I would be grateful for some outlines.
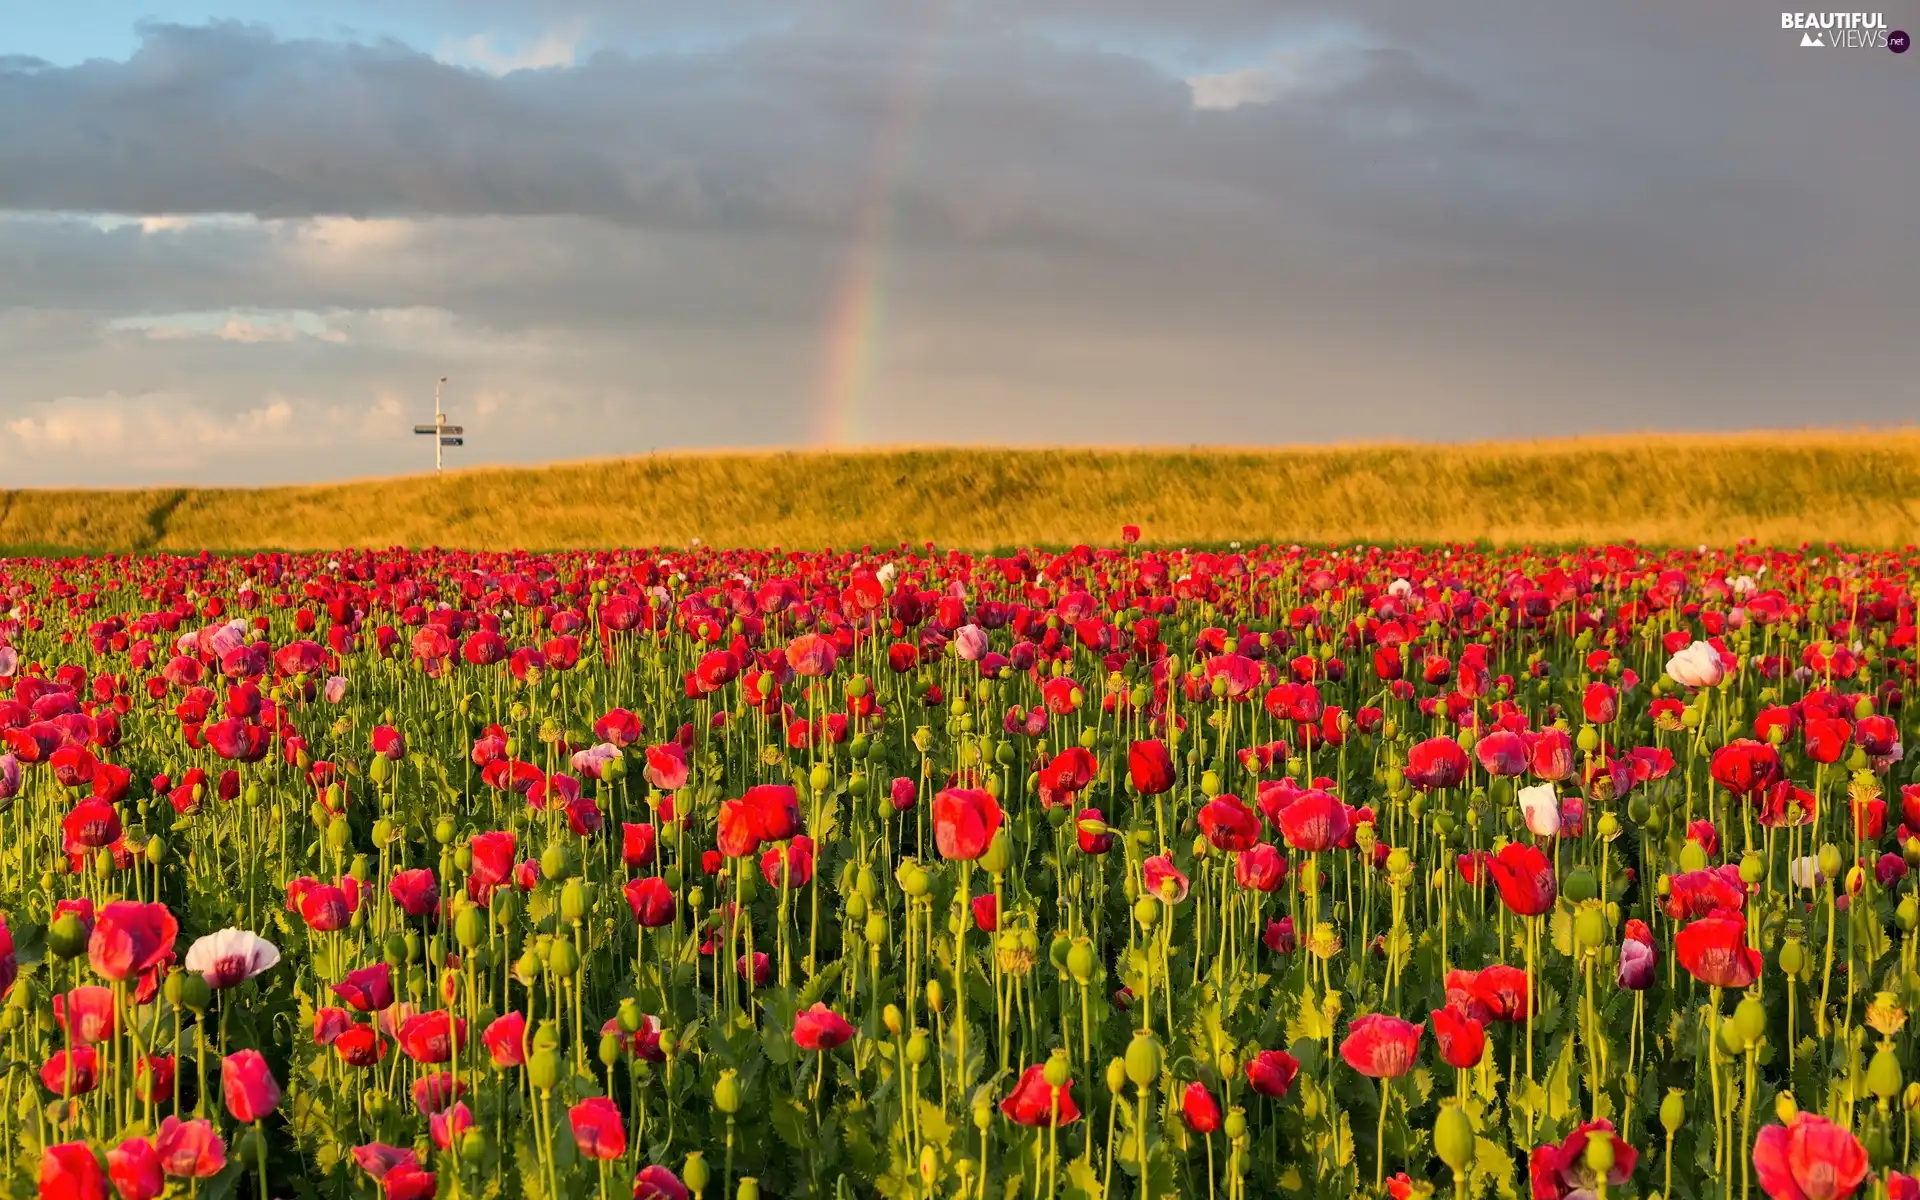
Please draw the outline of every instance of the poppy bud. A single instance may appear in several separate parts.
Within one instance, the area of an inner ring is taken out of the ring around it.
[[[1783,1091],[1776,1096],[1775,1105],[1775,1113],[1782,1124],[1791,1125],[1800,1111],[1791,1093]]]
[[[1609,931],[1605,915],[1600,909],[1590,906],[1579,909],[1574,920],[1574,931],[1576,944],[1583,949],[1594,950],[1606,944]]]
[[[1463,1176],[1473,1163],[1476,1153],[1476,1142],[1470,1119],[1459,1103],[1449,1102],[1443,1104],[1437,1117],[1434,1132],[1434,1150],[1445,1164],[1459,1176]]]
[[[889,1003],[883,1010],[883,1024],[890,1034],[897,1036],[901,1033],[903,1026],[903,1016],[897,1005]]]
[[[1844,861],[1839,848],[1831,843],[1823,844],[1818,853],[1818,863],[1821,874],[1830,880],[1839,877]]]
[[[930,1042],[925,1030],[916,1030],[909,1038],[906,1045],[906,1059],[910,1066],[918,1066],[924,1064],[930,1054]]]
[[[944,1009],[944,990],[939,980],[929,980],[926,986],[926,996],[929,1010],[937,1014],[942,1013]]]
[[[484,923],[477,908],[469,907],[463,909],[456,917],[454,923],[455,940],[464,950],[471,951],[484,941],[486,932]]]
[[[1737,1004],[1732,1020],[1747,1047],[1755,1047],[1766,1034],[1766,1015],[1764,1006],[1754,995],[1748,994]]]
[[[540,859],[541,874],[547,880],[556,881],[565,879],[571,872],[571,862],[567,850],[558,843],[547,847]]]
[[[1105,1073],[1105,1081],[1110,1093],[1117,1096],[1123,1089],[1127,1081],[1127,1070],[1125,1062],[1120,1057],[1114,1057],[1108,1064]]]
[[[580,970],[581,958],[572,941],[564,937],[556,939],[548,959],[548,965],[554,974],[564,979],[574,975]]]
[[[601,1035],[597,1049],[598,1058],[603,1065],[611,1067],[619,1062],[623,1051],[623,1040],[620,1034],[609,1032]]]
[[[560,907],[562,919],[570,924],[577,924],[582,921],[588,909],[589,899],[585,885],[579,879],[569,879],[561,890]]]
[[[86,953],[89,934],[84,924],[78,916],[70,912],[62,915],[49,927],[46,943],[49,950],[60,958],[71,959]]]
[[[979,861],[982,868],[991,874],[999,875],[1005,872],[1010,862],[1010,842],[1004,829],[995,833],[984,854],[980,856]]]

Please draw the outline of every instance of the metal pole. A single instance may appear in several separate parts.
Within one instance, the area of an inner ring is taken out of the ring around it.
[[[435,432],[434,439],[436,455],[435,467],[437,476],[441,475],[443,452],[442,431],[446,423],[446,418],[441,406],[441,394],[443,385],[447,382],[447,377],[442,376],[437,380],[435,394]]]

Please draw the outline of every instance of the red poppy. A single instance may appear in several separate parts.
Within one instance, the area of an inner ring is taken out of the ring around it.
[[[107,1175],[88,1143],[81,1141],[49,1146],[43,1151],[39,1173],[39,1194],[42,1200],[108,1200],[110,1194]]]
[[[1778,752],[1772,745],[1750,739],[1737,739],[1715,751],[1710,762],[1710,772],[1715,781],[1735,796],[1746,796],[1765,789],[1781,777],[1781,765]]]
[[[1431,1011],[1432,1028],[1440,1057],[1450,1065],[1460,1069],[1469,1069],[1478,1066],[1483,1056],[1486,1044],[1485,1030],[1482,1023],[1450,1006]]]
[[[155,968],[168,959],[178,932],[178,923],[164,904],[113,901],[99,911],[88,945],[89,961],[96,973],[108,979],[119,981]]]
[[[1183,1119],[1190,1130],[1203,1135],[1212,1133],[1219,1128],[1222,1115],[1218,1104],[1203,1082],[1196,1081],[1189,1084],[1183,1091],[1181,1097],[1181,1111]]]
[[[426,867],[398,871],[389,882],[389,893],[405,914],[411,917],[419,917],[435,911],[439,903],[439,896],[434,872]]]
[[[806,886],[813,879],[814,863],[814,842],[805,835],[797,835],[786,845],[769,848],[763,855],[760,862],[762,874],[769,886],[775,888],[798,888]]]
[[[1238,855],[1234,864],[1236,882],[1242,887],[1258,892],[1269,893],[1275,890],[1284,879],[1287,871],[1287,861],[1277,848],[1269,843],[1261,842]]]
[[[1352,829],[1352,809],[1325,791],[1314,790],[1304,793],[1279,810],[1280,832],[1289,846],[1300,851],[1314,853],[1330,850],[1342,844]]]
[[[1839,718],[1809,716],[1805,723],[1803,734],[1805,751],[1814,762],[1822,764],[1832,764],[1838,762],[1844,755],[1852,737],[1852,726],[1846,720]]]
[[[510,1012],[492,1021],[482,1033],[482,1040],[495,1066],[510,1067],[524,1064],[526,1051],[526,1016],[518,1012]]]
[[[626,1152],[627,1138],[620,1111],[613,1101],[604,1097],[590,1097],[574,1105],[569,1111],[569,1122],[576,1145],[583,1156],[596,1160],[609,1160],[619,1158]]]
[[[1115,835],[1105,823],[1103,811],[1096,808],[1083,808],[1076,815],[1076,832],[1077,844],[1081,852],[1092,855],[1103,855],[1111,849]]]
[[[761,842],[760,827],[755,813],[746,800],[722,800],[719,811],[717,833],[717,845],[721,854],[730,858],[750,857],[758,851]]]
[[[107,1172],[121,1200],[156,1200],[165,1189],[166,1183],[160,1160],[150,1140],[136,1136],[127,1138],[107,1152]]]
[[[670,1169],[656,1164],[642,1168],[636,1177],[633,1190],[634,1200],[689,1200],[690,1192]]]
[[[1719,987],[1743,988],[1754,982],[1761,973],[1763,966],[1761,952],[1746,946],[1746,921],[1736,913],[1720,913],[1694,921],[1679,931],[1675,938],[1675,954],[1680,965],[1702,982]]]
[[[1015,1123],[1023,1126],[1045,1128],[1055,1124],[1066,1125],[1078,1120],[1081,1115],[1071,1096],[1072,1080],[1057,1088],[1046,1083],[1044,1065],[1035,1065],[1026,1068],[1010,1093],[1001,1103],[1001,1112]]]
[[[1416,744],[1409,750],[1404,775],[1408,784],[1421,792],[1457,787],[1466,776],[1470,765],[1467,754],[1455,740],[1443,737],[1433,737]]]
[[[341,983],[334,985],[332,990],[345,1003],[359,1012],[366,1013],[383,1011],[394,1003],[395,996],[392,985],[390,964],[383,962],[349,972]]]
[[[652,863],[656,857],[657,834],[655,826],[650,823],[622,823],[622,860],[624,865],[630,868],[639,868]]]
[[[224,1143],[210,1121],[199,1119],[184,1121],[168,1115],[162,1121],[155,1138],[155,1147],[166,1175],[178,1178],[208,1178],[220,1172],[226,1166],[226,1152]]]
[[[1202,807],[1197,817],[1198,828],[1217,849],[1236,852],[1250,850],[1259,842],[1262,830],[1259,818],[1239,797],[1227,794],[1215,798]]]
[[[1174,780],[1174,766],[1169,751],[1163,742],[1156,740],[1133,741],[1130,747],[1128,761],[1130,780],[1137,791],[1145,795],[1159,795],[1171,790]]]
[[[228,1056],[223,1062],[220,1071],[222,1095],[228,1111],[237,1122],[248,1124],[257,1121],[274,1111],[281,1097],[281,1091],[262,1055],[257,1050],[245,1049]]]
[[[1721,866],[1676,874],[1668,877],[1669,893],[1662,905],[1666,914],[1677,921],[1706,916],[1720,910],[1739,910],[1745,906],[1746,890],[1737,864],[1725,864]]]
[[[97,1050],[91,1046],[77,1046],[70,1050],[62,1049],[51,1055],[42,1066],[40,1077],[43,1086],[58,1096],[70,1098],[86,1094],[94,1090],[98,1082],[99,1058]]]
[[[1299,1061],[1285,1051],[1261,1050],[1247,1062],[1245,1071],[1248,1084],[1256,1094],[1277,1099],[1287,1094],[1299,1072]]]
[[[1869,1157],[1861,1142],[1846,1128],[1809,1112],[1798,1112],[1788,1126],[1769,1125],[1758,1133],[1753,1150],[1753,1163],[1760,1186],[1772,1200],[1843,1200],[1859,1188],[1869,1171]]]
[[[812,1051],[830,1051],[851,1039],[856,1031],[852,1025],[821,1002],[796,1014],[792,1040],[801,1048]]]
[[[1537,847],[1521,843],[1510,843],[1485,860],[1485,867],[1490,873],[1504,903],[1515,913],[1522,916],[1536,916],[1551,910],[1557,895],[1557,884],[1551,863]]]
[[[1374,1078],[1398,1078],[1410,1070],[1417,1056],[1419,1042],[1425,1027],[1390,1015],[1376,1013],[1356,1017],[1350,1023],[1348,1035],[1339,1048],[1340,1056],[1357,1071]]]
[[[676,898],[672,890],[663,878],[656,876],[647,876],[631,880],[625,885],[624,892],[637,924],[644,928],[660,928],[672,923],[677,911]]]
[[[941,855],[948,860],[973,861],[985,854],[1001,824],[1003,814],[994,797],[982,789],[950,788],[937,793],[932,804],[932,815],[936,845]]]
[[[443,1063],[451,1060],[456,1049],[466,1042],[466,1020],[454,1018],[448,1011],[437,1010],[408,1016],[400,1026],[397,1039],[403,1052],[416,1062],[427,1064]]]

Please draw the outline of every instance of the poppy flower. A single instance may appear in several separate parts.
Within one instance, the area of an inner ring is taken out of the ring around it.
[[[1409,749],[1404,776],[1409,785],[1420,791],[1431,791],[1456,787],[1466,777],[1470,764],[1467,754],[1455,740],[1443,737],[1425,739]]]
[[[1287,1094],[1299,1072],[1299,1061],[1285,1051],[1261,1050],[1246,1063],[1245,1072],[1248,1084],[1256,1094],[1277,1099]]]
[[[520,1012],[510,1012],[491,1021],[482,1033],[481,1040],[495,1066],[514,1067],[525,1063],[527,1018]]]
[[[1103,811],[1096,808],[1083,808],[1076,815],[1076,841],[1081,852],[1090,855],[1103,855],[1111,849],[1115,835],[1105,823]]]
[[[690,1192],[676,1175],[668,1168],[656,1164],[644,1167],[638,1173],[634,1182],[633,1195],[636,1200],[689,1200]]]
[[[1781,777],[1781,765],[1778,751],[1770,744],[1749,739],[1737,739],[1713,752],[1709,769],[1713,779],[1735,796],[1747,796],[1767,788]]]
[[[226,1166],[226,1150],[224,1142],[210,1121],[201,1119],[183,1121],[171,1115],[162,1119],[155,1138],[155,1148],[165,1173],[174,1178],[205,1179],[217,1174]]]
[[[1536,846],[1518,843],[1510,843],[1483,861],[1504,903],[1515,913],[1522,916],[1538,916],[1550,910],[1557,896],[1557,884],[1551,863]]]
[[[87,1141],[80,1141],[48,1146],[42,1153],[38,1179],[40,1196],[46,1200],[109,1200],[108,1177]]]
[[[178,922],[164,904],[115,901],[104,906],[95,921],[88,945],[89,962],[97,974],[111,980],[123,980],[150,970],[167,960],[178,932]]]
[[[624,892],[637,924],[644,928],[660,928],[672,923],[677,911],[676,897],[664,879],[657,876],[646,876],[630,880],[625,886]]]
[[[157,1104],[171,1097],[177,1068],[176,1058],[172,1055],[143,1055],[138,1058],[135,1067],[134,1090],[136,1097],[144,1102]]]
[[[569,1122],[576,1146],[584,1157],[596,1160],[608,1160],[621,1157],[627,1150],[627,1138],[620,1111],[613,1101],[605,1097],[590,1097],[574,1105],[569,1111]]]
[[[70,1098],[86,1094],[94,1090],[98,1083],[99,1055],[94,1046],[76,1046],[70,1050],[62,1049],[52,1054],[41,1067],[40,1076],[42,1085],[59,1097]]]
[[[1820,764],[1834,764],[1843,757],[1852,738],[1852,725],[1844,719],[1824,717],[1808,717],[1803,728],[1804,748],[1809,758]]]
[[[418,917],[431,913],[439,906],[439,895],[434,871],[425,867],[398,871],[389,882],[389,894],[407,916]]]
[[[1374,1013],[1356,1017],[1350,1022],[1348,1035],[1339,1048],[1340,1056],[1357,1071],[1374,1078],[1399,1078],[1410,1070],[1416,1058],[1424,1025],[1412,1023],[1391,1015]]]
[[[1262,944],[1269,950],[1275,953],[1291,953],[1296,949],[1297,943],[1294,924],[1291,917],[1285,917],[1277,920],[1269,921],[1261,936]]]
[[[397,1039],[403,1052],[414,1061],[425,1064],[435,1064],[450,1061],[456,1049],[466,1042],[466,1020],[454,1018],[448,1011],[437,1010],[410,1016],[401,1023]]]
[[[994,797],[983,789],[949,788],[938,793],[931,804],[936,847],[944,859],[966,861],[976,860],[985,854],[1001,824],[1003,814]]]
[[[1740,876],[1739,865],[1729,864],[1676,874],[1668,877],[1669,892],[1662,905],[1668,917],[1678,920],[1687,920],[1706,916],[1721,910],[1736,911],[1744,907],[1746,900],[1746,887]]]
[[[677,742],[671,742],[663,745],[651,746],[646,749],[646,765],[644,773],[649,782],[657,789],[668,792],[676,791],[685,786],[690,775],[690,767],[686,748]]]
[[[830,1051],[852,1038],[855,1032],[854,1026],[828,1008],[824,1003],[816,1003],[810,1008],[796,1013],[793,1040],[801,1049],[813,1051]]]
[[[1590,1196],[1597,1194],[1602,1180],[1587,1163],[1587,1144],[1594,1138],[1606,1138],[1611,1144],[1611,1165],[1607,1170],[1604,1182],[1609,1188],[1622,1187],[1630,1181],[1637,1161],[1637,1150],[1616,1133],[1610,1121],[1603,1119],[1579,1125],[1561,1144],[1537,1147],[1530,1158],[1529,1169],[1534,1197],[1569,1198],[1575,1195]]]
[[[1135,789],[1143,795],[1159,795],[1171,790],[1174,780],[1174,766],[1166,745],[1157,739],[1131,742],[1128,756],[1129,778]]]
[[[1277,848],[1269,843],[1260,842],[1236,856],[1234,864],[1236,882],[1243,888],[1264,893],[1273,892],[1284,880],[1287,870],[1287,861]]]
[[[1180,1107],[1183,1120],[1192,1132],[1204,1135],[1212,1133],[1219,1128],[1222,1115],[1218,1104],[1203,1082],[1196,1081],[1187,1085],[1181,1094]]]
[[[1314,790],[1304,793],[1279,810],[1279,827],[1284,840],[1293,849],[1310,853],[1322,852],[1341,846],[1352,829],[1352,809],[1325,791]]]
[[[383,1011],[395,1002],[391,976],[392,969],[389,964],[382,962],[349,972],[341,983],[334,985],[332,990],[344,1003],[362,1013]]]
[[[1431,1011],[1432,1029],[1440,1057],[1450,1065],[1463,1070],[1477,1067],[1482,1059],[1486,1044],[1485,1030],[1482,1023],[1450,1006]]]
[[[1651,986],[1656,977],[1658,954],[1650,931],[1644,923],[1636,919],[1629,919],[1625,926],[1616,974],[1616,984],[1625,990],[1641,991]]]
[[[753,811],[744,799],[722,800],[719,810],[717,830],[717,846],[720,854],[729,858],[749,857],[756,853],[760,844],[759,826]]]
[[[1055,1124],[1066,1125],[1078,1120],[1081,1115],[1071,1096],[1072,1080],[1057,1088],[1046,1083],[1044,1065],[1034,1065],[1026,1068],[1010,1092],[1001,1102],[1001,1112],[1016,1124],[1029,1127],[1045,1128]]]
[[[274,1111],[281,1097],[281,1090],[274,1079],[265,1058],[256,1050],[246,1049],[229,1056],[223,1061],[220,1074],[222,1095],[227,1110],[236,1121],[247,1124],[257,1121]]]
[[[1215,798],[1202,807],[1197,816],[1197,822],[1202,833],[1215,847],[1224,851],[1236,852],[1249,850],[1259,842],[1262,830],[1259,818],[1239,797],[1226,793]]]
[[[74,1043],[88,1045],[105,1041],[112,1036],[116,1028],[116,1005],[112,989],[96,985],[84,985],[53,997],[53,1015],[56,1023]]]
[[[201,972],[209,987],[217,991],[235,986],[268,970],[280,962],[280,952],[272,944],[252,933],[234,928],[227,928],[197,939],[188,950],[184,963],[187,970]]]
[[[1167,904],[1177,904],[1183,902],[1189,894],[1190,882],[1167,855],[1153,855],[1144,860],[1142,866],[1142,878],[1146,893]]]
[[[1474,753],[1483,768],[1491,775],[1499,777],[1514,777],[1524,773],[1529,769],[1530,758],[1528,746],[1520,734],[1506,730],[1497,730],[1475,742]]]
[[[391,726],[383,725],[374,727],[370,739],[372,753],[393,762],[405,758],[407,751],[406,737],[397,729]]]
[[[1721,913],[1693,921],[1675,934],[1675,952],[1678,963],[1700,981],[1716,987],[1743,988],[1757,980],[1763,968],[1761,952],[1746,946],[1746,921],[1736,913]]]
[[[156,1200],[165,1189],[166,1183],[160,1160],[152,1142],[146,1138],[137,1136],[127,1138],[106,1152],[107,1172],[121,1200]]]

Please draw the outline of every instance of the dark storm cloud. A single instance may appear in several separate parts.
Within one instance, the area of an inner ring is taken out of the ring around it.
[[[1341,5],[984,0],[967,6],[740,5],[721,28],[691,6],[407,2],[414,12],[464,13],[479,30],[578,31],[577,64],[494,76],[366,35],[290,41],[248,26],[152,27],[130,60],[65,67],[0,58],[0,382],[0,416],[26,412],[28,443],[68,436],[57,412],[191,411],[178,445],[206,444],[205,479],[358,474],[410,464],[401,407],[453,363],[480,455],[531,459],[678,446],[795,441],[812,437],[840,297],[882,200],[892,236],[875,262],[884,301],[858,433],[877,440],[1170,442],[1537,435],[1619,427],[1704,427],[1907,418],[1915,397],[1905,359],[1920,253],[1902,231],[1920,167],[1888,142],[1920,99],[1920,64],[1862,52],[1800,52],[1773,20],[1682,5]],[[919,114],[877,194],[889,121],[918,89]],[[245,215],[130,225],[87,218],[98,213]]]

